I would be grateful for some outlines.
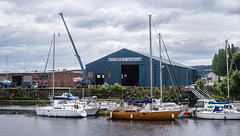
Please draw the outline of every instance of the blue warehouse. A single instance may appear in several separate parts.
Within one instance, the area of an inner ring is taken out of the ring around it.
[[[150,58],[149,55],[137,52],[125,48],[120,50],[97,60],[86,65],[86,71],[89,79],[92,85],[103,85],[106,81],[109,85],[113,85],[114,83],[118,83],[124,86],[142,86],[146,87],[150,86],[150,69],[149,62]],[[168,60],[162,59],[162,78],[163,86],[178,86],[176,85],[185,86],[194,83],[197,79],[197,70],[187,66],[171,61],[171,66]],[[152,65],[153,73],[153,86],[158,87],[160,86],[160,72],[159,57],[153,57],[153,67]]]

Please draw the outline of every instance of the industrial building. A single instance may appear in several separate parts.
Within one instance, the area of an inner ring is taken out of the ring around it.
[[[118,83],[124,86],[141,86],[146,87],[150,86],[150,67],[149,63],[150,58],[149,55],[129,50],[124,48],[120,50],[97,60],[86,65],[86,70],[88,77],[92,85],[103,85],[105,82],[112,86],[114,83]],[[197,74],[198,74],[197,70],[187,66],[185,66],[176,62],[171,61],[171,66],[168,60],[162,59],[162,78],[163,86],[178,86],[176,85],[185,86],[194,83],[197,79]],[[153,67],[152,65],[153,73],[153,86],[158,87],[160,86],[160,61],[159,57],[153,57]]]
[[[34,83],[38,83],[38,85],[41,85],[45,87],[52,87],[53,81],[53,72],[51,71],[45,72],[47,73],[35,71],[33,72],[15,73],[0,73],[0,83],[4,80],[9,79],[12,81],[11,85],[8,87],[16,87],[20,86],[24,88],[28,87]],[[54,73],[54,77],[55,87],[77,87],[77,85],[73,80],[74,78],[83,77],[83,75],[82,71],[78,70],[73,70],[69,71],[65,69],[66,70],[60,71],[55,71]]]

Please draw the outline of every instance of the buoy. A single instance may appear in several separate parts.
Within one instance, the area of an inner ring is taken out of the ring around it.
[[[185,110],[185,114],[189,114],[188,110]]]
[[[112,112],[110,112],[110,118],[112,118]]]

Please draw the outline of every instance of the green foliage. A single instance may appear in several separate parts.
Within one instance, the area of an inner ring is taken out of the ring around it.
[[[195,83],[199,86],[201,90],[206,91],[206,87],[204,85],[204,81],[202,79],[198,79]]]
[[[233,55],[233,58],[232,60],[231,58],[230,65],[230,71],[234,71],[237,70],[233,61],[233,60],[234,58],[234,60],[236,64],[238,69],[240,68],[240,62],[239,64],[240,60],[240,53],[239,52],[235,52]]]
[[[212,61],[212,67],[213,73],[217,74],[219,76],[226,76],[227,72],[226,67],[227,69],[226,64],[226,50],[224,49],[219,49],[218,53],[216,54],[215,55]],[[233,55],[235,60],[237,60],[238,60],[239,63],[240,57],[239,53],[236,52],[239,52],[239,48],[238,47],[234,47],[234,45],[232,44],[230,49],[228,49],[228,53],[232,52],[231,53],[235,55]],[[235,64],[231,63],[230,67],[234,67],[232,66]],[[232,59],[230,54],[230,57],[228,58]],[[236,61],[234,61],[236,62],[238,61]]]
[[[154,96],[152,97],[155,99],[160,99],[160,91],[156,86],[153,91]]]
[[[226,76],[226,56],[225,49],[219,49],[218,54],[215,54],[215,55],[212,61],[212,67],[213,73],[214,73],[220,76]]]
[[[99,97],[97,98],[104,99],[111,97],[109,96],[114,96],[116,98],[120,98],[122,93],[122,91],[126,90],[124,89],[126,88],[122,86],[117,83],[114,83],[116,84],[109,86],[111,87],[107,87],[103,85],[98,85],[98,87],[93,90],[95,95]]]
[[[233,72],[232,73],[230,77],[230,92],[231,98],[234,98],[239,99],[240,97],[240,78],[237,72],[237,70],[236,70]]]
[[[23,94],[22,87],[20,85],[17,89],[18,93],[18,96],[23,96]]]

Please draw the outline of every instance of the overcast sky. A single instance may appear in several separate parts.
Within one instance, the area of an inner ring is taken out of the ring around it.
[[[75,54],[59,13],[63,12],[64,17],[84,65],[121,49],[126,48],[135,51],[149,54],[148,15],[152,14],[154,26],[152,30],[153,34],[153,55],[158,56],[158,42],[156,37],[156,33],[161,33],[165,42],[171,60],[181,63],[188,66],[197,65],[211,65],[214,54],[217,53],[220,48],[224,48],[225,40],[229,38],[229,42],[238,47],[240,46],[240,0],[143,0],[49,0],[0,0],[0,72],[6,71],[6,55],[8,55],[8,71],[13,72],[17,72],[40,70],[44,70],[53,34],[60,33],[60,37],[56,37],[56,58],[55,67],[60,70],[65,69],[81,69],[75,57]],[[50,62],[48,69],[52,69],[52,56]]]

